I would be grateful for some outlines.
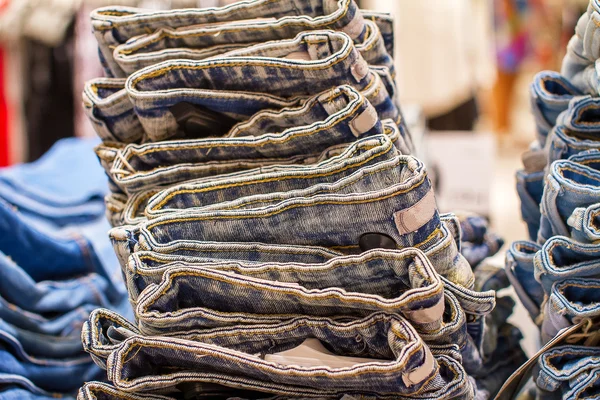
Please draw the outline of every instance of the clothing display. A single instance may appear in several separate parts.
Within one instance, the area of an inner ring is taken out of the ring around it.
[[[93,149],[98,140],[63,139],[55,144],[52,149],[34,163],[18,165],[0,170],[0,273],[0,399],[50,399],[73,393],[86,381],[102,378],[103,371],[95,365],[83,349],[80,337],[83,324],[96,307],[105,307],[128,316],[132,315],[116,259],[106,234],[109,226],[104,217],[103,198],[107,191],[107,181],[102,169],[94,158]]]
[[[600,18],[600,1],[591,0],[587,11],[578,22],[575,35],[570,40],[560,73],[545,71],[537,74],[531,87],[531,102],[537,130],[537,139],[523,156],[524,169],[517,173],[517,187],[521,202],[522,215],[528,226],[530,241],[521,241],[513,243],[506,255],[506,272],[521,301],[540,329],[542,343],[548,343],[563,329],[582,322],[580,331],[566,338],[565,342],[546,351],[538,360],[534,375],[538,398],[597,398],[600,394],[600,378],[594,362],[600,355],[597,319],[599,299],[598,265],[600,250],[596,235],[596,211],[598,207],[600,147],[598,118],[600,107],[596,65],[600,56],[594,41],[598,33],[597,22]]]
[[[504,270],[481,261],[499,250],[504,242],[488,230],[487,221],[475,215],[440,214],[424,163],[410,155],[414,145],[401,113],[394,76],[392,16],[360,10],[352,0],[259,0],[234,3],[223,8],[156,10],[111,6],[92,11],[92,25],[107,76],[88,81],[83,92],[84,109],[102,142],[95,151],[109,179],[110,192],[105,198],[107,218],[114,227],[108,232],[125,281],[135,319],[101,305],[89,315],[82,332],[83,347],[98,366],[105,369],[108,383],[88,382],[80,389],[78,399],[260,399],[277,398],[352,399],[357,398],[492,399],[506,379],[527,359],[519,344],[521,332],[507,322],[515,302],[494,293],[510,284]]]

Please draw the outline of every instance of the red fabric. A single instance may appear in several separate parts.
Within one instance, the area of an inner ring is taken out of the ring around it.
[[[10,162],[10,142],[9,119],[9,114],[8,103],[6,98],[5,71],[5,64],[6,60],[4,48],[0,47],[0,166],[7,166]]]

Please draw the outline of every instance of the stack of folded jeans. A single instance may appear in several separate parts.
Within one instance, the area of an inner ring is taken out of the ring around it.
[[[584,321],[582,331],[567,339],[567,343],[551,349],[540,358],[534,378],[539,398],[597,398],[600,394],[600,371],[595,361],[600,355],[599,341],[597,337],[600,299],[600,238],[598,228],[600,204],[600,104],[598,81],[599,38],[600,0],[591,0],[587,11],[580,19],[563,61],[562,74],[547,71],[537,74],[531,87],[532,106],[537,128],[537,139],[523,157],[524,169],[517,173],[517,188],[521,201],[523,218],[528,225],[530,241],[514,242],[507,253],[506,271],[521,301],[540,328],[542,342],[547,343],[562,329]]]
[[[109,383],[88,382],[80,391],[79,399],[313,398],[318,399],[364,398],[485,399],[493,395],[508,376],[525,361],[518,330],[506,322],[514,304],[495,298],[495,291],[509,285],[504,270],[485,266],[474,270],[460,252],[460,221],[452,214],[439,214],[424,164],[409,154],[413,146],[397,102],[393,66],[393,21],[389,15],[360,11],[352,0],[254,0],[219,8],[152,11],[122,7],[101,8],[91,15],[107,77],[86,84],[83,104],[102,142],[95,150],[110,180],[111,193],[106,197],[107,216],[114,228],[109,232],[135,313],[135,322],[102,308],[93,312],[83,329],[82,341],[96,363],[107,371]],[[476,234],[473,242],[484,243]]]
[[[50,151],[37,161],[0,170],[0,299],[0,399],[50,399],[72,395],[85,381],[102,378],[104,372],[92,362],[84,351],[80,338],[83,324],[94,309],[101,307],[117,310],[127,316],[131,313],[124,284],[120,276],[119,265],[106,234],[110,227],[104,217],[103,198],[107,191],[105,174],[93,158],[96,140],[63,139],[53,146]]]

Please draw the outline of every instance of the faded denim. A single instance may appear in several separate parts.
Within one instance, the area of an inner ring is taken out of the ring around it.
[[[298,34],[294,39],[269,42],[230,52],[216,58],[204,60],[173,60],[160,63],[135,72],[126,80],[126,89],[148,137],[154,142],[182,135],[215,135],[212,131],[192,133],[184,126],[180,126],[170,108],[184,102],[239,121],[246,120],[259,111],[270,108],[278,109],[298,105],[304,98],[343,84],[349,84],[363,93],[375,108],[381,119],[393,119],[399,126],[403,124],[399,111],[378,74],[374,73],[356,49],[347,35],[330,31],[317,31]]]
[[[531,316],[532,320],[536,320],[540,313],[540,309],[544,300],[544,291],[541,285],[536,279],[534,263],[535,257],[544,257],[539,254],[543,247],[534,242],[518,241],[513,243],[507,251],[506,256],[505,271],[510,282],[523,305]],[[552,239],[546,243],[551,243]]]
[[[304,397],[335,396],[341,393],[353,393],[388,397],[419,393],[420,398],[450,398],[454,395],[465,398],[473,395],[473,388],[457,362],[445,356],[433,357],[411,326],[398,315],[374,314],[362,320],[344,323],[325,320],[312,322],[305,318],[275,327],[238,327],[206,334],[206,339],[195,341],[177,338],[146,338],[135,336],[126,340],[108,359],[109,378],[116,387],[129,391],[144,391],[172,386],[185,382],[211,382],[265,392]],[[357,365],[348,369],[313,367],[287,367],[263,360],[254,354],[265,354],[295,347],[308,337],[315,337],[327,344],[334,353],[365,357],[383,358],[387,361]],[[185,370],[172,373],[162,370],[162,365],[181,366]],[[293,369],[304,372],[300,375],[291,373]],[[253,337],[253,341],[247,342],[249,335]],[[153,367],[147,368],[152,359]],[[462,382],[456,379],[461,374]],[[265,340],[258,340],[262,334]]]
[[[583,92],[577,88],[566,78],[557,72],[549,71],[542,71],[535,76],[533,82],[530,87],[530,95],[532,112],[534,116],[537,129],[537,139],[543,149],[545,145],[547,136],[552,128],[556,125],[556,121],[560,113],[564,111],[568,108],[569,103],[573,97],[583,95]]]
[[[100,55],[110,76],[126,76],[113,57],[115,47],[134,37],[158,30],[167,26],[174,29],[204,25],[203,29],[210,32],[211,36],[225,28],[223,41],[210,43],[206,42],[205,46],[228,43],[264,41],[264,28],[270,28],[269,33],[281,39],[290,37],[304,30],[329,29],[340,30],[359,42],[363,40],[366,33],[364,17],[353,1],[316,0],[309,3],[290,0],[264,0],[249,2],[239,2],[220,8],[154,11],[118,6],[100,8],[91,13],[93,30],[99,45]],[[393,24],[389,15],[367,12],[367,18],[371,18],[381,28],[387,52],[393,55]],[[256,29],[249,29],[249,25],[257,25]],[[258,38],[246,37],[258,33]],[[253,24],[253,19],[258,22],[262,20],[262,24]],[[238,34],[241,27],[244,31],[244,35]]]

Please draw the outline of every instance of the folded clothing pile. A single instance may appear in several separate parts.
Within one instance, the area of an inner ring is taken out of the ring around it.
[[[509,375],[525,361],[518,330],[506,322],[514,304],[508,298],[496,299],[495,291],[509,285],[504,270],[483,265],[474,269],[460,253],[461,227],[455,214],[439,214],[424,164],[410,155],[412,143],[398,104],[393,65],[393,21],[389,15],[359,10],[353,0],[254,0],[219,8],[153,11],[122,7],[101,8],[92,13],[92,22],[108,77],[88,82],[83,95],[84,107],[103,142],[95,150],[110,180],[111,193],[106,197],[107,217],[114,227],[109,234],[124,275],[135,322],[102,308],[93,312],[82,333],[84,347],[107,373],[110,384],[91,382],[80,389],[80,399],[308,398],[331,399],[373,398],[484,399],[494,395]],[[475,233],[472,242],[482,247],[484,240]]]
[[[57,143],[41,158],[33,163],[18,165],[0,170],[0,324],[0,399],[50,399],[74,394],[85,381],[103,378],[103,371],[93,363],[84,351],[80,338],[83,324],[94,309],[101,307],[117,311],[126,316],[132,315],[118,263],[106,234],[110,227],[106,221],[103,201],[107,182],[104,172],[93,156],[97,140],[63,139]]]
[[[567,338],[565,343],[550,349],[539,359],[534,378],[539,398],[597,398],[600,394],[600,371],[595,360],[599,359],[598,317],[600,313],[600,245],[598,233],[600,204],[600,102],[598,80],[600,49],[597,41],[600,17],[600,1],[591,0],[586,13],[580,18],[564,59],[561,74],[547,71],[539,73],[531,86],[531,100],[537,128],[537,139],[523,156],[524,169],[517,173],[517,187],[521,202],[522,216],[529,229],[530,240],[513,243],[507,253],[506,272],[521,301],[540,328],[542,343],[547,343],[562,329],[584,322],[579,331]]]

